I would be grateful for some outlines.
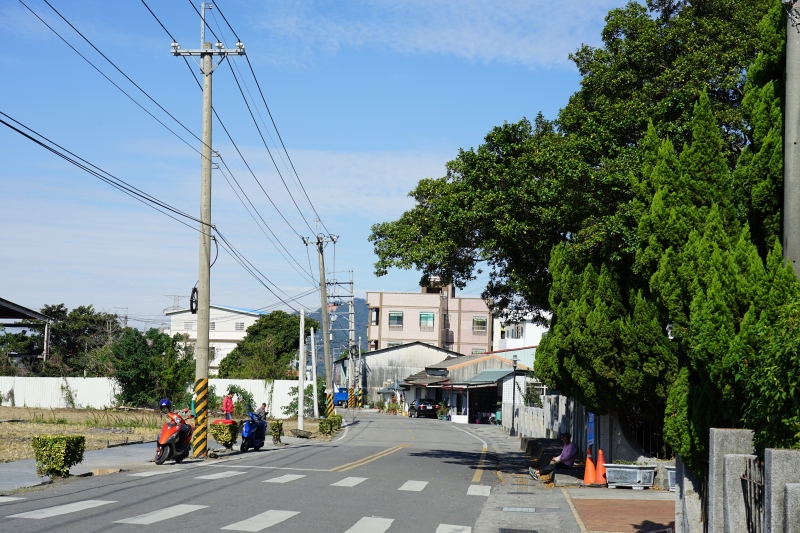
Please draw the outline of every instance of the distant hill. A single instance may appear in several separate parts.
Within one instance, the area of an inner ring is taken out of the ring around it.
[[[331,324],[333,336],[331,347],[333,360],[337,359],[347,350],[349,325],[348,306],[346,304],[339,307],[336,314],[337,318]],[[366,352],[367,346],[368,309],[366,300],[362,298],[355,298],[355,335],[357,344],[359,336],[361,337],[361,349]],[[321,322],[321,314],[319,308],[313,312],[309,313],[309,316]],[[318,353],[321,354],[321,336],[317,336],[318,344]]]

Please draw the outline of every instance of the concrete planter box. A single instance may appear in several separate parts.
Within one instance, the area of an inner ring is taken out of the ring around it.
[[[452,417],[451,421],[454,423],[464,424],[468,424],[468,416],[464,415],[452,415]]]
[[[670,492],[675,492],[677,487],[675,472],[675,466],[665,466],[668,476],[668,484]]]
[[[608,488],[626,487],[630,487],[636,490],[642,490],[646,487],[652,487],[654,482],[656,465],[638,465],[606,464],[602,464],[606,469],[606,476]]]

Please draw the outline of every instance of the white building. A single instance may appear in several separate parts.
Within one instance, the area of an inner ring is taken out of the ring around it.
[[[493,318],[493,328],[492,350],[496,351],[535,347],[539,345],[542,336],[548,329],[548,327],[533,323],[532,314],[523,315],[511,312],[503,312],[500,317]]]
[[[210,343],[209,364],[210,371],[216,372],[222,359],[244,338],[247,328],[255,323],[259,317],[268,313],[257,310],[215,305],[211,304],[210,309],[209,338]],[[164,331],[170,335],[181,334],[189,335],[189,342],[197,342],[197,315],[191,313],[189,309],[165,312],[170,319],[170,329]]]

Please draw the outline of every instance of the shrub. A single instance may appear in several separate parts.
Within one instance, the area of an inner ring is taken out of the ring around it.
[[[437,416],[440,417],[444,417],[448,416],[449,412],[449,408],[445,405],[441,405],[438,410],[437,412]]]
[[[382,411],[386,409],[386,404],[383,400],[379,400],[374,403],[374,406],[378,409]]]
[[[391,413],[395,413],[400,411],[400,405],[396,403],[391,403],[388,405],[388,409]]]
[[[269,423],[269,427],[271,436],[275,439],[279,440],[282,435],[283,437],[283,422],[279,420],[274,420]]]
[[[46,476],[53,477],[58,476],[67,477],[70,467],[82,462],[85,448],[85,437],[81,435],[39,435],[32,438],[32,445],[36,459],[37,475],[41,477]]]
[[[320,419],[319,424],[319,432],[325,435],[331,435],[334,431],[333,427],[333,423],[332,419]]]
[[[215,441],[226,448],[231,449],[234,443],[235,443],[238,432],[238,425],[235,421],[231,424],[217,423],[212,423],[210,426],[210,432]]]
[[[329,417],[329,419],[332,423],[333,431],[335,431],[341,428],[343,421],[343,417],[340,415],[336,414]]]

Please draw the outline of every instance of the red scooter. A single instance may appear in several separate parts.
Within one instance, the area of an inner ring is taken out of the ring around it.
[[[176,463],[181,463],[189,454],[191,450],[192,437],[194,427],[185,421],[194,417],[190,414],[185,418],[178,413],[172,412],[168,412],[169,420],[163,425],[157,440],[157,445],[155,458],[155,462],[158,466],[170,459],[174,459]],[[181,413],[186,414],[189,409],[184,409]]]

